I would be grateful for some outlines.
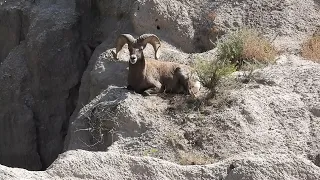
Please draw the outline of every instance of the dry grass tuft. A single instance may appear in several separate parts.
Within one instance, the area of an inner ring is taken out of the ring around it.
[[[303,43],[302,47],[302,51],[301,52],[303,57],[307,59],[313,60],[315,62],[320,63],[320,35],[314,35],[304,43]]]
[[[274,62],[277,52],[271,42],[266,39],[260,34],[256,30],[243,28],[224,35],[216,42],[217,52],[217,57],[212,59],[204,59],[198,58],[194,64],[194,68],[202,85],[210,91],[203,97],[197,100],[199,103],[194,103],[197,110],[201,110],[204,105],[212,106],[218,109],[231,106],[233,101],[229,93],[233,89],[241,86],[240,81],[242,83],[246,83],[250,82],[252,78],[252,74],[255,69],[260,68]],[[238,70],[242,71],[243,77],[242,79],[237,79],[229,76]]]
[[[218,61],[229,61],[237,65],[239,69],[246,64],[266,64],[270,63],[274,61],[277,54],[277,52],[271,43],[255,30],[251,29],[246,29],[244,28],[230,33],[221,38],[217,43],[218,53]]]
[[[112,144],[114,140],[113,137],[114,134],[119,126],[119,124],[117,120],[118,114],[117,106],[118,106],[117,102],[106,102],[104,103],[99,103],[93,106],[84,107],[84,109],[87,109],[83,113],[84,120],[88,127],[88,128],[81,129],[77,129],[74,133],[82,131],[88,132],[91,136],[92,140],[91,141],[92,144],[88,144],[80,139],[84,145],[85,145],[90,148],[92,148],[98,145],[107,144],[107,146]]]
[[[207,156],[203,154],[192,152],[180,152],[180,159],[179,163],[182,165],[201,165],[210,164],[214,162],[214,159]]]
[[[257,32],[253,31],[247,31],[251,34],[245,34],[243,41],[244,41],[243,47],[243,51],[242,53],[243,59],[256,60],[264,63],[273,62],[277,54],[276,50],[270,42],[264,38],[260,36]]]

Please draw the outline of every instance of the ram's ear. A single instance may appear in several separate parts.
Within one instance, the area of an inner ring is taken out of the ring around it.
[[[118,59],[118,54],[121,49],[122,49],[125,44],[128,44],[128,46],[132,47],[133,44],[136,43],[136,40],[132,35],[128,34],[122,34],[117,38],[116,43],[116,52],[112,51],[113,57],[116,59]]]
[[[140,36],[137,39],[137,43],[138,43],[144,46],[145,48],[148,42],[149,43],[153,46],[155,53],[155,59],[159,59],[159,55],[158,54],[160,46],[161,48],[161,43],[159,38],[154,34],[144,34]]]

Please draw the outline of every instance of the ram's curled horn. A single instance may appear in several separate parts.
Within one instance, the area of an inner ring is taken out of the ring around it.
[[[147,43],[149,43],[153,46],[155,53],[155,59],[158,59],[159,58],[158,53],[158,51],[161,45],[161,43],[159,39],[156,35],[152,34],[144,34],[140,36],[137,39],[137,43],[138,43],[144,46],[145,47]]]
[[[118,54],[119,52],[126,43],[128,43],[129,46],[131,46],[136,43],[136,40],[132,35],[128,34],[122,34],[117,38],[116,43],[116,52],[112,51],[113,57],[116,59],[118,59]]]

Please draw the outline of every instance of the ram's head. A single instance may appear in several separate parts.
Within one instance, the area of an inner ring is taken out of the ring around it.
[[[125,44],[128,44],[128,48],[130,55],[130,63],[134,64],[138,61],[137,60],[144,57],[143,52],[143,51],[148,43],[152,45],[154,49],[155,53],[155,59],[158,59],[159,55],[158,56],[158,51],[161,45],[161,43],[159,39],[156,35],[152,34],[144,34],[140,36],[136,39],[132,35],[128,34],[122,34],[117,38],[116,43],[116,52],[112,51],[113,55],[115,59],[118,59],[118,54]]]

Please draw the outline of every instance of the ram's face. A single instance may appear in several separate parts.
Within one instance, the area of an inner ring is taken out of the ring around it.
[[[132,65],[133,64],[137,63],[138,60],[143,58],[143,48],[144,50],[143,46],[138,46],[140,47],[135,47],[129,48],[130,57],[129,61]]]

